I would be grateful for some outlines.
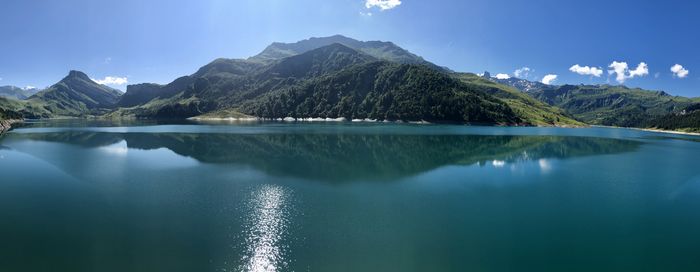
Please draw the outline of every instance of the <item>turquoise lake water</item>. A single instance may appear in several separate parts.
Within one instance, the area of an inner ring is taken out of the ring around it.
[[[521,128],[359,123],[276,123],[210,124],[187,123],[54,121],[30,123],[0,137],[0,271],[700,271],[700,137],[673,135],[612,128]]]

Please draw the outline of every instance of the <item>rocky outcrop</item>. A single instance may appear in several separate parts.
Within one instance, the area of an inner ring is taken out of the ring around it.
[[[19,120],[9,119],[11,120],[0,120],[0,134],[1,134],[8,131],[12,128],[12,124],[13,124],[21,122],[23,121]]]

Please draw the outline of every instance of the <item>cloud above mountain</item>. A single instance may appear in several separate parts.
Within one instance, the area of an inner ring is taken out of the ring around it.
[[[600,77],[603,73],[602,69],[597,67],[581,66],[579,64],[575,64],[569,68],[570,71],[576,73],[580,75],[588,75],[596,77]]]
[[[495,76],[498,79],[509,79],[510,77],[510,75],[502,73],[500,73]]]
[[[124,85],[128,83],[128,79],[129,78],[125,77],[108,76],[103,79],[91,79],[94,81],[99,84],[106,85]]]
[[[533,70],[531,68],[527,67],[522,67],[522,68],[515,70],[514,73],[515,77],[524,79],[528,79],[528,76],[529,78],[531,72],[533,72]]]
[[[673,65],[670,69],[673,73],[675,77],[682,78],[684,78],[688,76],[689,72],[689,70],[685,69],[682,65],[678,64]]]
[[[550,85],[552,84],[557,80],[558,76],[559,75],[553,74],[548,74],[544,76],[541,81],[544,84]]]
[[[378,7],[382,10],[387,10],[392,9],[402,4],[401,0],[366,0],[365,5],[365,7],[369,9],[374,7]]]
[[[613,61],[609,66],[608,75],[616,74],[616,81],[620,83],[620,84],[624,83],[627,79],[631,79],[635,77],[639,77],[648,75],[649,73],[648,65],[644,62],[639,63],[635,70],[631,70],[626,62],[621,62]]]

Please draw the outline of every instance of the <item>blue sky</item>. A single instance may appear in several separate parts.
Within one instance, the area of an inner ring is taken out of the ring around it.
[[[448,0],[241,0],[155,1],[131,0],[96,1],[80,0],[47,1],[31,0],[4,0],[0,5],[0,85],[9,85],[46,87],[61,79],[71,69],[82,70],[98,80],[113,77],[111,86],[125,89],[124,79],[130,84],[147,82],[166,83],[180,76],[193,73],[198,68],[218,57],[243,58],[256,54],[273,41],[292,42],[314,36],[341,34],[358,39],[391,41],[437,64],[447,66],[457,71],[502,73],[513,76],[516,70],[525,67],[531,68],[528,79],[541,81],[546,75],[556,75],[555,83],[611,83],[664,91],[677,95],[700,96],[700,36],[695,28],[700,25],[700,4],[695,1],[640,1],[468,0],[464,1]],[[676,64],[682,65],[673,73],[670,68]]]

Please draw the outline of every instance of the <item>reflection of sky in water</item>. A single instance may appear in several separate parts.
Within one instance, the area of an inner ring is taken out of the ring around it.
[[[243,266],[238,270],[247,271],[281,271],[286,269],[289,265],[286,259],[288,247],[284,245],[282,240],[286,234],[290,219],[290,192],[282,187],[274,185],[265,185],[252,192],[251,196],[246,205],[249,210],[244,235],[245,250],[242,259]]]
[[[521,159],[511,161],[495,160],[468,165],[451,165],[445,166],[404,179],[406,181],[429,185],[439,184],[444,185],[450,184],[464,186],[480,185],[497,186],[505,186],[517,184],[538,182],[543,177],[548,175],[555,170],[559,160],[542,158],[537,160]]]
[[[111,155],[126,156],[128,152],[128,149],[126,141],[122,140],[121,142],[111,145],[97,148],[100,150]]]
[[[116,157],[130,158],[130,166],[137,166],[147,167],[150,169],[175,168],[188,167],[197,165],[198,163],[195,159],[177,154],[166,148],[161,148],[146,150],[140,149],[128,148],[125,139],[117,143],[96,148],[98,151],[104,153],[109,156]]]
[[[513,171],[523,167],[523,163],[527,163],[527,161],[517,162],[513,162],[509,163],[505,161],[501,160],[493,160],[491,163],[492,166],[496,168],[504,168],[507,164],[510,165],[509,169]],[[552,166],[550,161],[546,159],[542,158],[537,160],[537,164],[542,173],[547,172],[551,170]]]

